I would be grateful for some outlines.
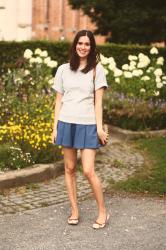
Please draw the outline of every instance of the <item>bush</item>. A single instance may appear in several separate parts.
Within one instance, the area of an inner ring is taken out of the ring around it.
[[[58,61],[60,65],[61,64],[68,61],[68,57],[69,53],[70,43],[66,42],[39,41],[32,41],[16,42],[12,42],[0,41],[1,56],[0,67],[0,74],[7,71],[9,69],[11,69],[16,68],[19,63],[22,59],[22,56],[24,52],[27,48],[33,51],[37,48],[41,48],[43,50],[47,50],[49,55],[52,59]],[[97,46],[99,50],[105,57],[109,57],[112,56],[116,61],[118,67],[120,67],[124,64],[125,64],[129,55],[133,54],[137,55],[141,52],[140,51],[146,55],[150,54],[149,53],[150,46],[128,45],[113,44],[107,43],[109,44],[99,45]],[[159,54],[164,57],[166,57],[166,48],[160,48],[159,50]]]
[[[129,55],[128,58],[129,62],[125,64],[120,68],[117,67],[117,63],[113,57],[108,58],[101,55],[101,61],[105,68],[105,72],[107,76],[111,86],[112,90],[125,94],[128,97],[137,97],[141,99],[146,100],[152,99],[157,100],[159,99],[166,100],[166,76],[163,70],[164,68],[164,57],[158,57],[158,51],[155,47],[150,50],[151,57],[139,52],[138,56],[134,55]]]
[[[115,93],[111,92],[107,92],[104,102],[104,117],[105,121],[113,125],[118,126],[125,129],[129,129],[134,131],[141,130],[152,130],[165,129],[166,127],[166,103],[162,101],[162,102],[159,100],[154,102],[154,100],[150,100],[148,101],[137,98],[127,98],[122,94]]]
[[[60,64],[66,62],[67,58],[68,58],[69,48],[70,44],[66,42],[60,42],[40,41],[29,41],[17,42],[13,41],[13,42],[0,41],[1,56],[0,65],[0,75],[9,70],[7,69],[14,69],[18,67],[22,62],[23,56],[23,54],[26,49],[31,49],[29,50],[35,51],[35,49],[39,48],[42,50],[46,50],[51,58],[54,60],[59,62]],[[54,70],[53,73],[55,72]]]
[[[53,115],[55,94],[51,90],[51,86],[53,82],[52,74],[52,69],[56,69],[57,62],[48,57],[47,51],[43,51],[36,49],[33,53],[30,49],[25,50],[22,62],[18,68],[10,70],[1,76],[1,89],[4,90],[0,92],[0,105],[1,109],[0,120],[0,143],[4,149],[2,152],[3,156],[0,164],[2,169],[9,168],[15,169],[17,168],[21,168],[33,163],[49,163],[61,158],[61,148],[58,147],[52,144],[51,139],[51,133],[53,125]],[[9,155],[8,158],[4,155]]]

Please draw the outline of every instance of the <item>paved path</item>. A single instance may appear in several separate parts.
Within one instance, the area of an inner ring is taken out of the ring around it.
[[[50,205],[61,203],[68,200],[64,179],[64,176],[60,176],[47,182],[25,186],[20,188],[12,189],[4,195],[0,194],[0,215],[11,213],[21,212],[27,210],[35,209],[40,207],[44,207]],[[116,181],[128,178],[128,176],[133,174],[144,162],[144,159],[142,155],[125,142],[121,141],[116,138],[112,138],[112,142],[107,147],[103,147],[98,153],[96,161],[96,170],[102,181],[103,189],[105,189],[108,185],[110,180]],[[79,167],[77,174],[78,198],[81,199],[90,195],[91,197],[92,193],[91,188],[86,178],[82,174]]]
[[[3,195],[0,195],[0,250],[78,250],[80,249],[87,250],[166,250],[166,244],[165,238],[166,232],[166,201],[155,198],[133,198],[116,196],[110,197],[105,195],[107,210],[112,212],[110,223],[105,229],[96,232],[91,226],[97,215],[97,207],[88,182],[81,172],[78,165],[77,180],[79,203],[79,207],[81,219],[79,225],[74,227],[67,225],[66,220],[70,213],[70,208],[64,182],[64,176],[44,182],[10,190]],[[143,156],[127,143],[112,137],[112,143],[98,152],[96,163],[96,170],[102,181],[103,189],[107,187],[109,180],[117,181],[126,178],[134,173],[144,162]]]
[[[101,231],[95,231],[91,226],[97,215],[97,209],[95,199],[90,199],[79,202],[80,217],[81,217],[79,225],[75,226],[71,226],[67,225],[66,220],[70,213],[68,201],[62,204],[45,207],[14,214],[15,215],[7,214],[0,217],[0,250],[83,250],[166,250],[166,244],[165,238],[166,232],[166,201],[153,198],[131,198],[113,197],[105,196],[106,201],[107,211],[111,208],[112,214],[109,225]]]

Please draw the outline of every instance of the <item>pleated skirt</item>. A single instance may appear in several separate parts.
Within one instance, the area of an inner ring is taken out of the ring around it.
[[[88,125],[71,123],[60,121],[58,121],[57,128],[57,137],[55,141],[54,141],[56,145],[73,148],[79,149],[92,148],[96,149],[102,146],[99,141],[97,133],[97,129],[96,124]]]

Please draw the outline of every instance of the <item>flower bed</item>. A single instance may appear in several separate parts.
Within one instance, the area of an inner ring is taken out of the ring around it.
[[[125,64],[119,69],[113,57],[107,58],[102,55],[101,58],[102,64],[104,65],[106,74],[110,85],[110,89],[107,93],[105,99],[105,118],[108,122],[126,129],[136,130],[155,129],[161,129],[166,128],[166,76],[164,72],[164,57],[158,57],[158,51],[155,47],[150,50],[151,58],[141,53],[137,55],[129,55],[128,58],[129,62]]]
[[[52,60],[48,55],[47,51],[42,51],[38,48],[33,52],[28,49],[24,52],[24,55],[17,68],[12,70],[8,70],[7,74],[2,75],[1,84],[0,101],[1,112],[0,117],[0,140],[1,156],[0,169],[17,169],[37,163],[49,163],[61,158],[61,149],[51,143],[51,133],[53,124],[54,110],[54,103],[55,95],[53,91],[50,90],[53,83],[52,70],[57,67],[57,62]]]

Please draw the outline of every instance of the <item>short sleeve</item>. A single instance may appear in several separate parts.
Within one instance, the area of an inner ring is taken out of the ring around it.
[[[63,70],[63,65],[62,65],[60,66],[59,66],[57,70],[54,78],[54,82],[52,86],[52,88],[56,91],[61,93],[62,94],[64,93],[63,82],[62,76]]]
[[[108,86],[104,70],[104,68],[99,62],[96,67],[96,71],[95,82],[95,90],[96,90],[102,87],[108,88]]]

